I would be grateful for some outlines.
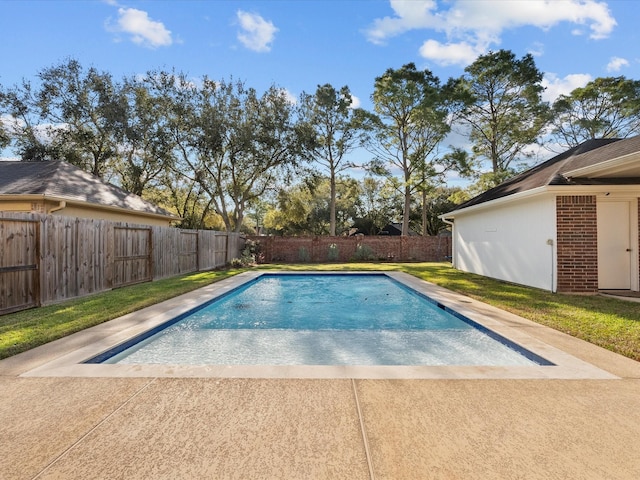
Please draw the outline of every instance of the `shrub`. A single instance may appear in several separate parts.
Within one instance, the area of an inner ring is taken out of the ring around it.
[[[230,262],[231,267],[236,268],[240,268],[244,266],[243,262],[241,259],[237,258],[233,258]]]
[[[242,262],[242,266],[247,266],[262,262],[264,258],[263,257],[260,243],[249,239],[245,241],[245,246],[241,253],[240,261]]]
[[[367,245],[357,245],[356,250],[353,256],[353,259],[359,261],[368,261],[375,260],[376,256],[372,248]]]
[[[339,260],[339,250],[336,244],[330,244],[328,248],[328,261],[330,261],[334,262]]]
[[[298,251],[298,258],[300,262],[304,263],[308,263],[312,260],[308,251],[305,247],[300,247]]]
[[[229,262],[231,266],[235,268],[246,267],[254,265],[258,262],[260,262],[263,258],[261,251],[261,247],[260,243],[252,240],[246,240],[245,245],[243,249],[240,253],[240,258],[234,258]]]

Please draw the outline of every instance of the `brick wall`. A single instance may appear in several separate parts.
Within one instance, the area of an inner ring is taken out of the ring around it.
[[[437,236],[432,237],[370,236],[338,237],[277,237],[251,236],[250,239],[260,243],[265,263],[305,263],[344,262],[362,259],[393,261],[443,261],[451,258],[451,237]]]
[[[595,293],[598,289],[597,248],[597,221],[596,196],[584,195],[586,196],[558,196],[556,200],[557,228],[557,291],[567,293]]]

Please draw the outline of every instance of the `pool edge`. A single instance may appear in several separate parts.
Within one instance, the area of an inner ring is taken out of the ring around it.
[[[383,274],[456,311],[473,321],[554,364],[550,365],[518,367],[455,366],[285,366],[167,365],[121,365],[87,364],[83,362],[144,331],[159,325],[171,318],[221,295],[263,275],[274,274],[272,270],[246,272],[181,296],[182,302],[172,302],[182,304],[165,312],[161,310],[163,303],[144,309],[147,314],[137,312],[145,320],[97,340],[25,372],[20,376],[123,377],[188,377],[301,378],[414,379],[418,378],[503,379],[614,379],[618,377],[541,341],[527,334],[523,329],[513,325],[513,318],[509,318],[505,321],[499,318],[505,315],[515,318],[528,327],[547,328],[435,285],[403,272],[391,271],[356,271],[352,272],[330,271],[323,272],[279,271],[274,273],[283,274]],[[114,322],[114,331],[119,318],[106,323]]]

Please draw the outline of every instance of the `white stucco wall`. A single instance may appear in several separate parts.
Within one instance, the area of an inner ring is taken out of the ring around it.
[[[556,244],[556,210],[555,195],[546,193],[506,204],[469,212],[456,214],[453,232],[453,265],[458,269],[498,279],[548,290],[555,290],[556,280],[555,254]],[[547,244],[550,239],[553,245]]]

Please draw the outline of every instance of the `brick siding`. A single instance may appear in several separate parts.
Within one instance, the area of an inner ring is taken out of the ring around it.
[[[572,293],[594,293],[598,291],[597,244],[597,219],[596,196],[584,195],[586,196],[558,196],[556,200],[557,230],[557,292]]]
[[[410,237],[392,236],[317,237],[297,237],[251,236],[247,239],[256,241],[260,244],[264,263],[305,263],[346,262],[360,259],[364,256],[371,260],[394,261],[440,261],[449,260],[451,256],[451,237],[443,236]]]

